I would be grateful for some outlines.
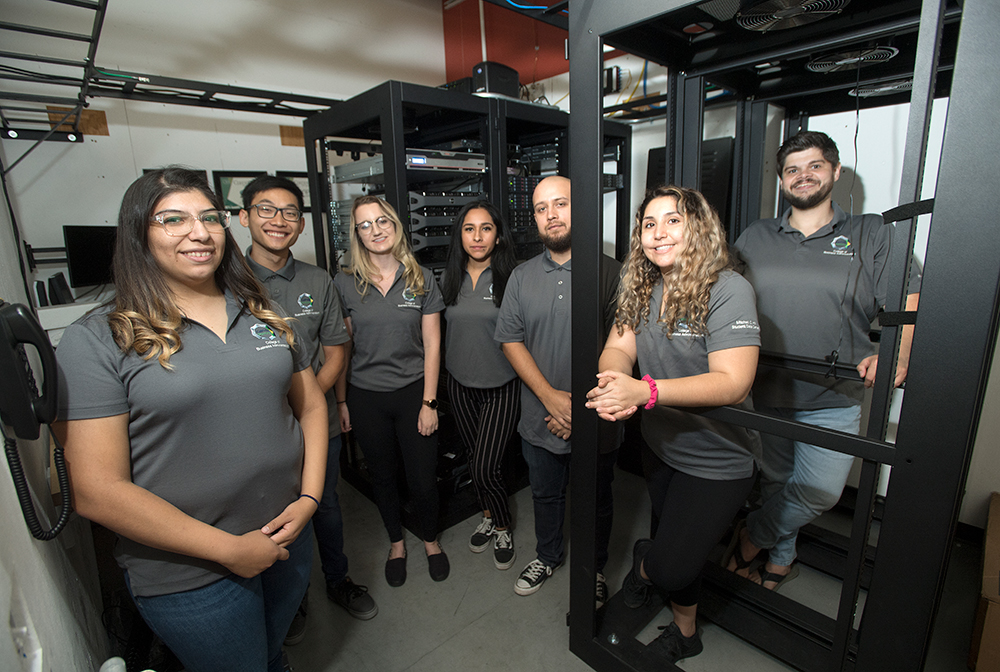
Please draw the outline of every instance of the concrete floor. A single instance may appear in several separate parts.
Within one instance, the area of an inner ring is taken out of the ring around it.
[[[476,555],[468,550],[468,539],[479,521],[478,515],[442,532],[441,540],[451,562],[451,577],[442,583],[434,583],[427,574],[427,563],[420,542],[407,532],[408,580],[403,587],[391,588],[386,583],[382,572],[389,545],[375,505],[342,480],[339,488],[345,523],[345,545],[353,581],[368,586],[380,610],[372,621],[357,621],[326,598],[318,554],[314,563],[307,631],[304,642],[287,650],[295,672],[447,672],[451,670],[544,670],[548,672],[584,672],[590,668],[568,650],[569,569],[565,564],[533,596],[516,596],[512,586],[522,568],[534,557],[533,519],[530,493],[526,488],[513,497],[517,559],[511,569],[501,572],[494,567],[490,551]],[[924,672],[964,672],[980,578],[978,545],[956,542]],[[649,529],[649,506],[643,479],[618,470],[615,485],[615,521],[609,565],[605,572],[612,592],[617,591],[629,567],[632,542]],[[792,669],[708,621],[702,621],[705,652],[678,665],[688,671],[739,670],[743,672],[770,672]],[[785,587],[782,593],[826,614],[835,614],[840,582],[803,566],[800,576]],[[638,637],[645,642],[657,636],[656,626],[670,623],[670,613],[666,609]]]

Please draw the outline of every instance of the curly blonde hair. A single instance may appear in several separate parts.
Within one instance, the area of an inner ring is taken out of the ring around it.
[[[364,245],[356,227],[357,223],[356,212],[359,207],[369,204],[376,204],[392,222],[397,235],[391,250],[392,256],[404,265],[404,281],[407,289],[415,295],[420,296],[426,293],[423,273],[410,247],[407,235],[396,211],[387,201],[375,195],[365,195],[355,199],[352,207],[351,224],[353,232],[350,243],[351,259],[351,268],[347,271],[353,274],[356,291],[364,298],[379,271],[371,261],[368,249]]]
[[[222,203],[208,185],[202,173],[177,166],[172,166],[145,174],[131,185],[123,198],[119,214],[116,247],[112,263],[116,295],[112,301],[114,306],[107,319],[115,342],[124,353],[134,351],[146,360],[156,357],[163,368],[171,370],[170,357],[182,349],[182,314],[149,248],[148,233],[157,204],[164,198],[175,193],[198,192],[205,196],[215,209],[222,209]],[[294,333],[286,320],[273,311],[267,295],[246,263],[228,228],[225,232],[226,240],[221,262],[215,272],[215,282],[221,290],[231,292],[257,318],[282,335],[290,346],[295,347]]]
[[[615,322],[620,335],[626,326],[637,334],[650,315],[650,299],[655,283],[662,282],[664,300],[656,320],[663,328],[668,339],[683,321],[694,333],[705,334],[710,290],[722,271],[731,265],[723,230],[717,213],[698,191],[671,185],[648,190],[636,214],[636,221],[630,237],[630,247],[622,280],[620,284]],[[664,197],[676,198],[678,212],[685,217],[683,230],[685,246],[678,256],[671,271],[665,274],[646,257],[641,243],[642,221],[647,207],[652,200]]]

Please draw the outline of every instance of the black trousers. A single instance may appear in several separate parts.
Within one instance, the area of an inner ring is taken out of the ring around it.
[[[463,442],[469,450],[471,478],[481,507],[489,511],[496,526],[507,529],[511,524],[511,516],[503,473],[507,445],[516,428],[520,415],[520,380],[516,378],[497,388],[468,388],[449,376],[448,381],[448,391],[459,432]]]
[[[654,512],[660,520],[654,534],[653,543],[644,560],[643,566],[646,574],[656,586],[670,593],[671,601],[681,606],[697,605],[701,586],[701,570],[711,551],[723,536],[750,492],[756,473],[747,478],[735,480],[711,480],[690,475],[672,468],[657,457],[647,445],[642,448],[643,469]]]
[[[391,542],[402,541],[401,506],[397,476],[401,457],[410,496],[418,516],[423,541],[436,540],[438,520],[438,494],[436,480],[438,441],[436,432],[429,437],[418,433],[417,422],[423,399],[423,378],[401,389],[390,392],[374,392],[350,385],[347,400],[353,431],[367,462],[373,481],[375,500]]]

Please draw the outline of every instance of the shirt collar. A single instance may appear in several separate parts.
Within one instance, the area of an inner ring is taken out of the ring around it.
[[[553,271],[562,269],[563,270],[571,271],[571,267],[572,259],[568,260],[565,264],[560,265],[553,260],[551,256],[551,252],[546,248],[543,252],[543,257],[542,261],[543,269],[546,273]]]
[[[832,233],[847,222],[848,216],[835,201],[831,201],[831,205],[833,210],[833,216],[830,221],[814,233],[809,237],[821,237]],[[778,223],[778,230],[785,233],[800,232],[789,224],[789,220],[791,212],[791,207],[784,212]]]
[[[279,276],[286,280],[291,281],[295,276],[295,268],[294,257],[290,251],[287,262],[281,269],[274,271],[259,264],[250,255],[252,247],[247,249],[244,255],[248,265],[258,280],[263,281],[275,275]]]

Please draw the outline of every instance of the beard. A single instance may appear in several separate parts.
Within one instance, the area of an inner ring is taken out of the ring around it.
[[[552,235],[547,232],[539,234],[542,243],[550,252],[561,253],[565,252],[571,249],[571,230],[567,230],[563,235]]]
[[[782,194],[787,202],[792,206],[801,210],[808,210],[818,205],[831,195],[834,184],[832,180],[825,184],[820,184],[820,187],[810,195],[804,196],[799,196],[791,192],[782,185],[781,190]]]

